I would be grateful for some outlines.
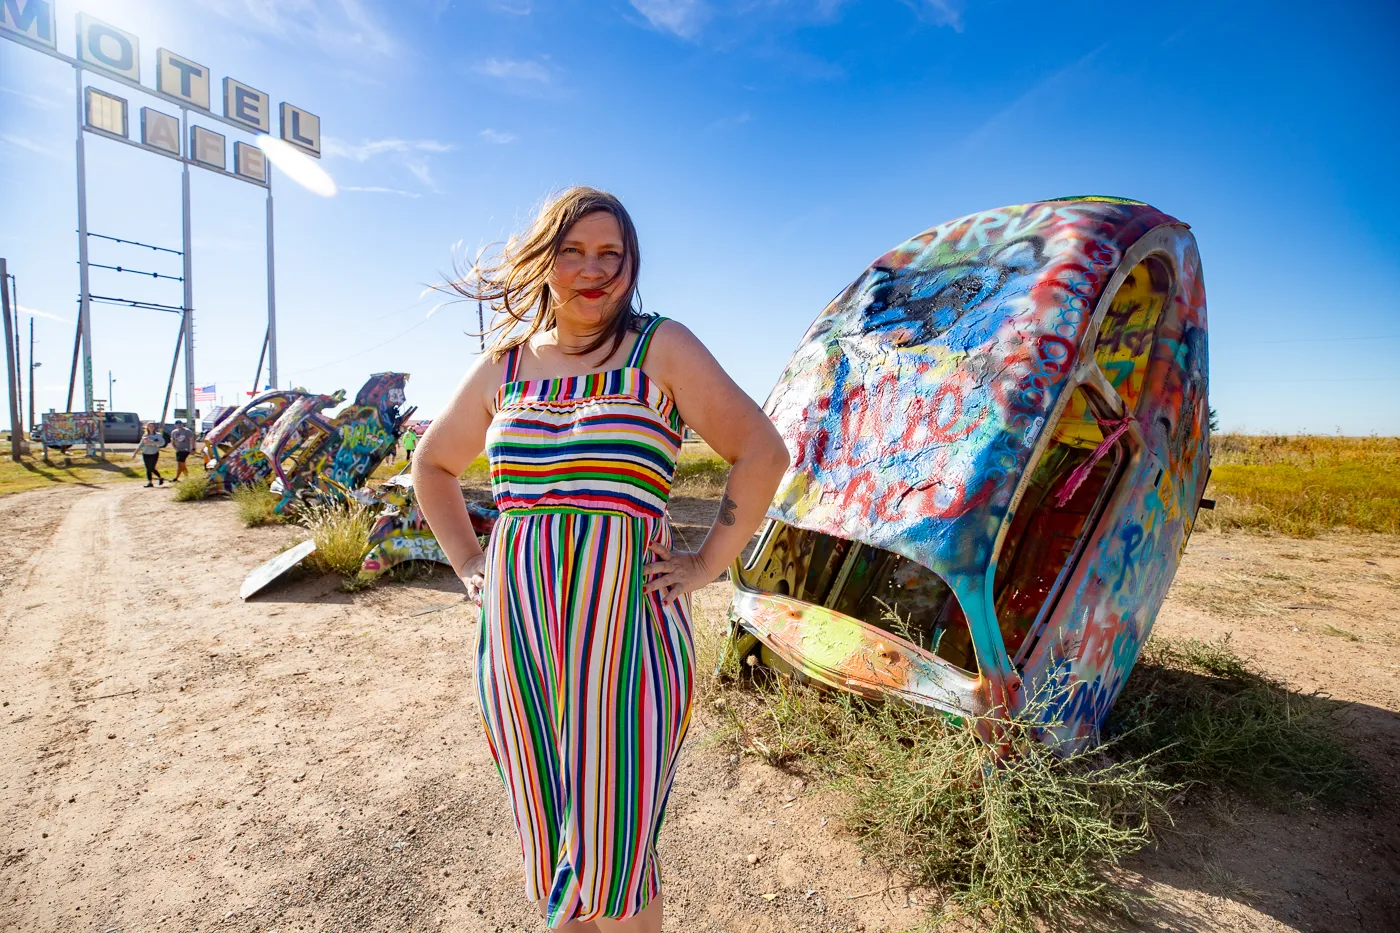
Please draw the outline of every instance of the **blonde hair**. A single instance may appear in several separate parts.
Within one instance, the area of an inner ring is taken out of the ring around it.
[[[495,360],[511,349],[526,343],[538,332],[555,327],[556,319],[548,281],[564,238],[572,226],[589,214],[604,212],[615,217],[622,235],[623,261],[618,273],[604,285],[610,286],[621,276],[627,276],[627,286],[594,339],[573,355],[589,355],[611,341],[614,354],[629,330],[640,329],[640,300],[636,290],[641,256],[635,226],[623,205],[613,194],[589,187],[577,186],[566,189],[544,203],[527,232],[510,238],[496,261],[484,267],[477,266],[474,274],[457,269],[455,279],[439,289],[449,290],[466,299],[489,303],[492,317],[485,333],[493,336],[488,349]]]

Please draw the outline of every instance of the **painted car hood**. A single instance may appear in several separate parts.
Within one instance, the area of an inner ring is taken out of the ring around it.
[[[1147,205],[1118,199],[1085,198],[1038,202],[981,212],[933,227],[886,253],[830,303],[808,330],[764,407],[788,443],[792,460],[768,516],[792,525],[870,544],[917,561],[948,579],[980,577],[988,569],[997,533],[1042,427],[1068,381],[1100,293],[1126,250],[1150,229],[1179,221]]]

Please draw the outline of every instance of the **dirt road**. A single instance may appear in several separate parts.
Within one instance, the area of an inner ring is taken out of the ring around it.
[[[472,675],[475,624],[453,580],[441,577],[345,595],[328,579],[308,577],[245,604],[235,596],[244,573],[301,535],[296,528],[243,529],[226,502],[173,503],[168,490],[123,483],[99,488],[63,487],[0,498],[6,528],[0,577],[0,844],[0,929],[18,931],[510,931],[542,928],[522,897],[517,843],[477,718]],[[1400,758],[1399,545],[1389,539],[1338,538],[1308,543],[1198,536],[1161,624],[1164,632],[1213,637],[1223,632],[1294,679],[1356,703],[1347,726],[1379,774],[1375,803],[1343,814],[1233,809],[1229,827],[1203,815],[1131,868],[1161,900],[1147,928],[1348,930],[1399,928],[1395,759]],[[919,922],[925,893],[892,886],[837,828],[832,795],[706,741],[712,725],[702,698],[662,834],[669,931],[867,931],[907,929]],[[718,624],[727,590],[719,583],[700,594],[701,624]],[[679,503],[695,517],[710,505]]]

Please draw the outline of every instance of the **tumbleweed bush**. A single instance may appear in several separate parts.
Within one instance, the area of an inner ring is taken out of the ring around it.
[[[266,480],[258,483],[235,486],[230,495],[239,518],[246,527],[288,523],[288,519],[273,509],[279,498],[271,493]]]
[[[369,536],[373,520],[369,511],[356,500],[309,504],[299,511],[301,521],[308,529],[316,543],[316,550],[307,558],[314,568],[324,573],[332,573],[353,579],[359,575],[365,556],[369,549]]]

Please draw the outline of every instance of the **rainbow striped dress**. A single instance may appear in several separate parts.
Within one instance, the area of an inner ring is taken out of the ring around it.
[[[628,917],[643,910],[660,889],[656,842],[691,707],[693,654],[688,598],[663,604],[657,593],[642,593],[648,542],[672,543],[666,508],[683,429],[674,403],[640,368],[660,317],[647,322],[624,368],[577,377],[518,381],[519,348],[511,350],[486,441],[493,491],[500,515],[490,538],[477,663],[478,692],[487,738],[510,800],[522,847],[527,895],[543,904],[551,928],[569,921]]]

